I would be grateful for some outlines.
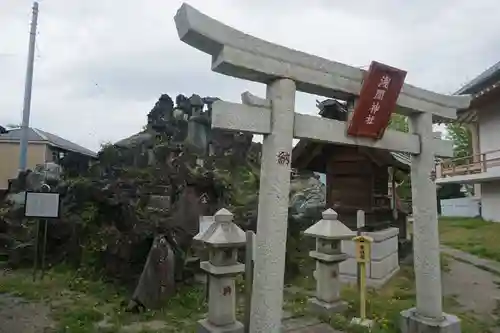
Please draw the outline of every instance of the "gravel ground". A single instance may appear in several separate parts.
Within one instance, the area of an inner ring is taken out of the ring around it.
[[[50,308],[44,304],[29,302],[23,299],[6,294],[0,294],[0,333],[41,333],[48,332],[53,327],[52,322],[49,317],[50,312]]]

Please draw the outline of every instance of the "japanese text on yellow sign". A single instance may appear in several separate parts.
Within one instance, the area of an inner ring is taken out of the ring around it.
[[[356,258],[357,262],[364,263],[366,263],[370,261],[371,254],[370,253],[371,244],[372,240],[370,237],[364,236],[358,236],[353,239],[356,245]]]

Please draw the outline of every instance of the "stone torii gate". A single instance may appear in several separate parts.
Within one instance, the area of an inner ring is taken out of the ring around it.
[[[411,172],[414,220],[414,247],[417,306],[402,313],[403,319],[402,328],[404,332],[422,332],[431,327],[458,332],[461,326],[457,318],[443,313],[437,211],[435,196],[436,187],[431,174],[434,169],[434,156],[452,157],[452,143],[434,138],[432,131],[432,117],[456,119],[456,110],[469,107],[470,96],[449,96],[436,93],[405,84],[397,100],[398,112],[410,117],[410,134],[388,130],[379,141],[346,136],[346,122],[295,113],[295,93],[300,91],[337,99],[352,100],[359,96],[365,72],[360,69],[274,44],[243,33],[205,15],[187,4],[183,4],[174,17],[179,36],[182,41],[212,56],[212,70],[230,76],[267,84],[266,99],[261,99],[247,92],[242,95],[242,104],[218,101],[213,104],[212,128],[249,132],[264,135],[262,154],[253,291],[252,299],[250,333],[279,332],[281,323],[290,179],[290,162],[293,138],[314,140],[349,145],[358,145],[412,154]]]

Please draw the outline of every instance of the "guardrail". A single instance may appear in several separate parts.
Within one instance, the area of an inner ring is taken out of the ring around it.
[[[436,173],[439,178],[461,175],[466,175],[482,173],[493,167],[500,167],[500,149],[495,150],[473,155],[464,157],[445,160],[438,164],[439,167]]]

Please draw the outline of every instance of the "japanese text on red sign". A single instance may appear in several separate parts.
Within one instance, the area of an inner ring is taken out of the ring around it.
[[[383,135],[388,125],[392,113],[396,107],[398,97],[404,83],[406,72],[377,62],[372,62],[369,69],[364,78],[359,97],[356,101],[354,111],[348,125],[347,134],[352,136],[361,137],[369,137],[375,139],[380,139]]]
[[[385,73],[381,78],[374,96],[372,104],[369,110],[369,115],[365,119],[365,123],[370,125],[374,124],[375,118],[376,113],[380,110],[380,102],[383,101],[385,94],[389,87],[391,81],[391,77]]]

